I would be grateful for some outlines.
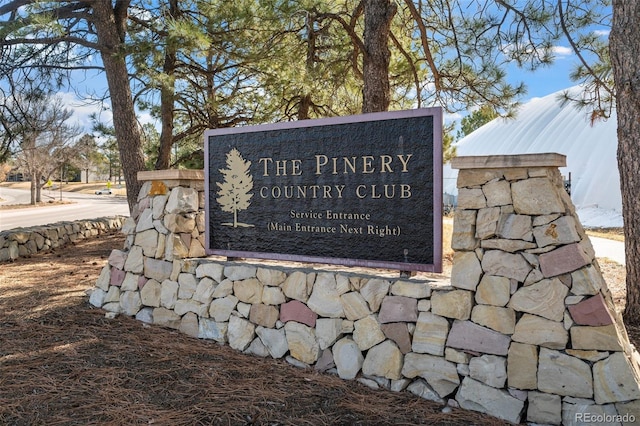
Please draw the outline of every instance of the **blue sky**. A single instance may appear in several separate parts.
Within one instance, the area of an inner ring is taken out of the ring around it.
[[[522,81],[527,85],[528,93],[522,100],[523,104],[533,98],[542,97],[575,85],[568,76],[578,60],[569,47],[560,45],[555,48],[555,60],[552,66],[542,67],[533,72],[520,69],[514,65],[508,71],[508,78],[509,82],[516,84]],[[100,111],[96,105],[87,105],[76,97],[73,92],[60,92],[68,108],[74,110],[73,121],[90,131],[91,125],[90,114],[99,112],[102,122],[111,122],[111,111]],[[77,81],[80,85],[90,88],[105,87],[104,76],[100,75],[92,79],[83,77]],[[455,114],[445,116],[445,121],[459,121],[465,114]],[[141,113],[139,118],[142,123],[153,122],[152,118],[146,113]],[[80,87],[78,91],[84,90]]]

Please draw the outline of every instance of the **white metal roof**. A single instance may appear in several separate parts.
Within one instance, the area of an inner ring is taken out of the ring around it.
[[[563,104],[559,99],[564,90],[539,98],[533,99],[521,107],[515,119],[495,119],[468,135],[457,143],[457,155],[462,156],[487,155],[505,155],[556,152],[567,156],[567,167],[561,168],[561,172],[567,179],[571,173],[571,196],[583,224],[581,210],[585,212],[595,209],[612,219],[615,215],[620,222],[610,226],[622,226],[620,214],[622,209],[619,176],[616,157],[617,147],[617,119],[614,111],[608,120],[591,123],[587,111],[578,109],[570,103]],[[446,165],[444,173],[444,193],[456,194],[455,184],[457,172]],[[576,94],[580,94],[582,89],[578,86],[567,89]],[[595,223],[586,226],[609,226]]]

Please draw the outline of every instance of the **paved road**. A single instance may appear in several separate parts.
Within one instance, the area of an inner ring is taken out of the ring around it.
[[[602,258],[607,258],[622,265],[626,265],[625,256],[625,248],[623,242],[602,238],[590,236],[590,240],[594,248],[597,257]]]
[[[66,192],[62,192],[62,200],[71,202],[73,204],[0,210],[0,231],[20,227],[43,225],[63,221],[69,221],[119,215],[129,216],[128,205],[125,197],[117,196],[96,195]],[[21,204],[28,203],[30,199],[30,193],[26,190],[4,188],[0,187],[0,196],[3,200],[0,204]],[[50,199],[60,200],[60,192],[54,191],[43,191],[43,200]]]

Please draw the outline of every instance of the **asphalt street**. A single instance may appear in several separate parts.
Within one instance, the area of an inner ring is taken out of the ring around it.
[[[64,221],[69,221],[121,215],[125,217],[129,215],[128,205],[125,197],[110,195],[98,195],[66,192],[48,191],[44,190],[43,195],[43,200],[64,200],[71,204],[0,210],[0,231],[14,228],[44,225]],[[30,191],[0,187],[0,205],[21,204],[28,204],[30,199]]]

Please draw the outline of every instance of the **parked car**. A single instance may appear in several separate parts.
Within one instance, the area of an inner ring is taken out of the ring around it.
[[[97,195],[111,195],[112,193],[112,191],[111,190],[107,188],[102,188],[104,189],[96,190],[95,193]]]

